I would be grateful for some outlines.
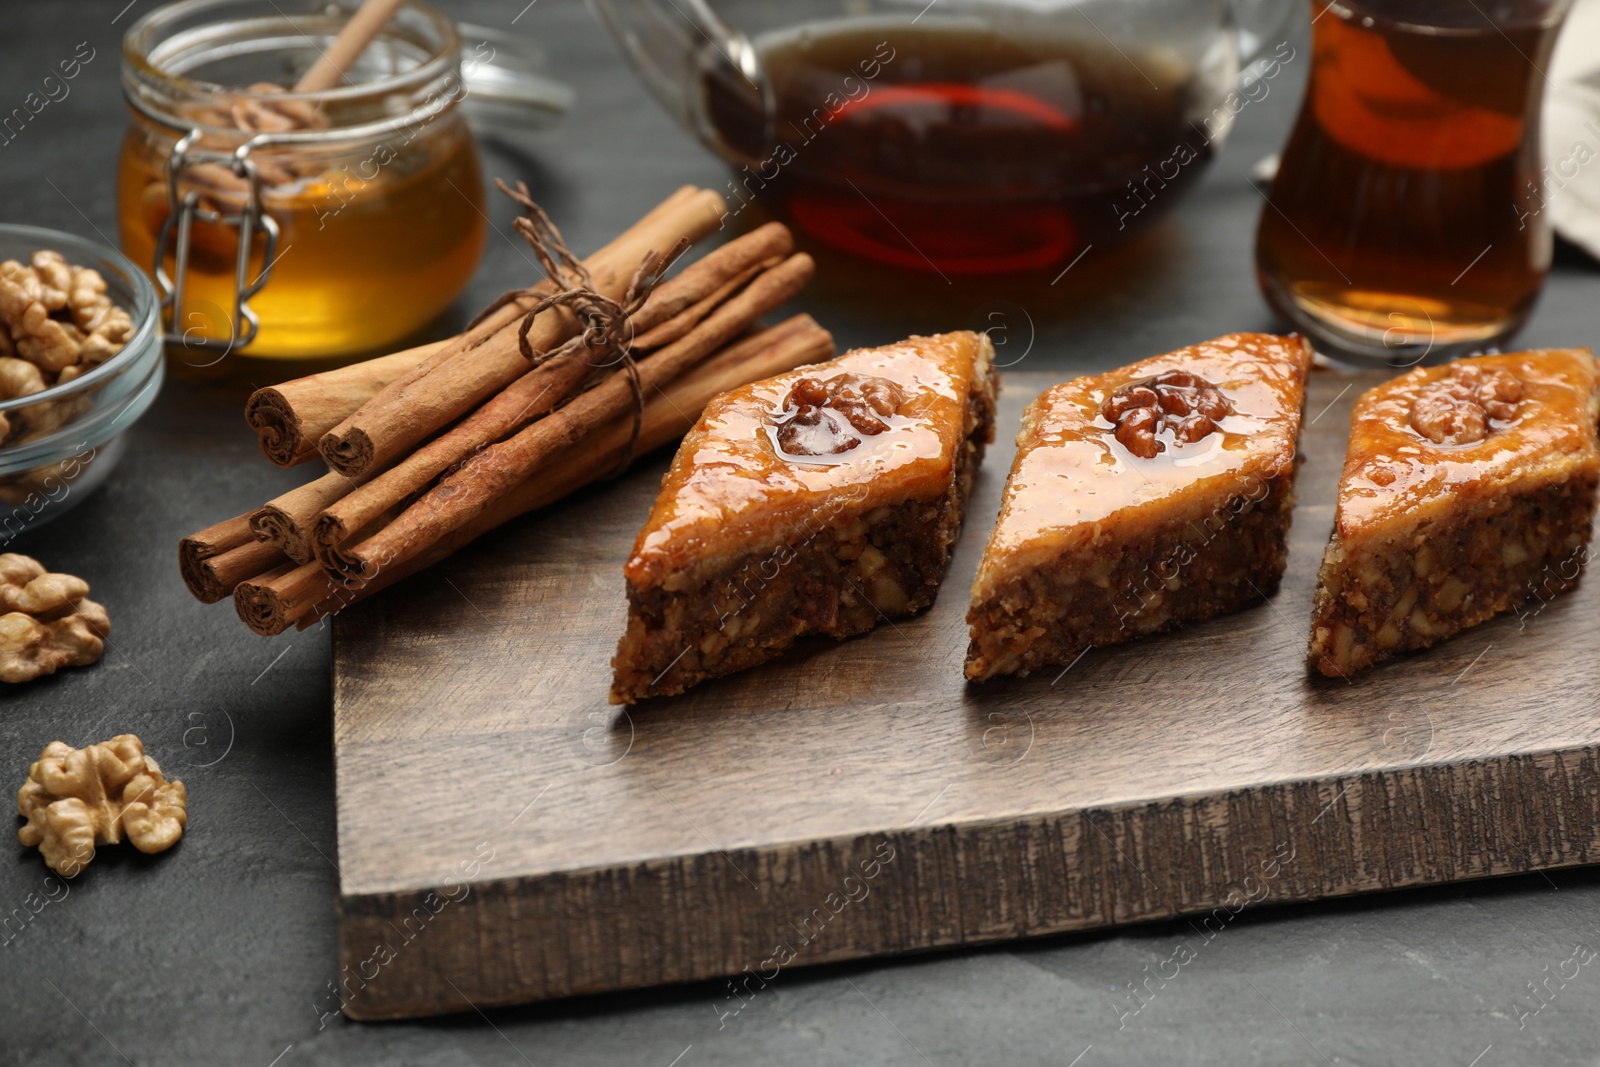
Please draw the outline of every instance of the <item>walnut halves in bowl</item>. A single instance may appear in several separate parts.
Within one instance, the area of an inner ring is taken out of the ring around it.
[[[116,250],[67,233],[22,225],[0,224],[0,529],[9,538],[57,518],[78,505],[109,477],[126,448],[125,432],[157,398],[164,373],[160,302],[148,277]]]
[[[118,353],[133,335],[135,326],[129,313],[111,300],[105,279],[97,270],[68,263],[61,253],[51,250],[35,251],[28,266],[13,258],[0,262],[0,357],[22,359],[39,369],[46,385],[56,385],[64,375],[69,380]]]
[[[116,844],[125,838],[143,853],[159,853],[179,841],[186,825],[186,789],[180,780],[167,781],[155,760],[146,756],[139,737],[127,734],[79,750],[57,740],[47,745],[17,794],[17,812],[28,821],[17,833],[22,845],[39,848],[47,866],[66,877],[73,877],[93,859],[97,844]]]
[[[122,350],[135,331],[130,313],[112,302],[105,279],[97,270],[70,264],[58,251],[44,250],[33,253],[27,266],[15,259],[0,261],[0,402],[38,395],[52,386],[73,380]],[[46,399],[10,412],[0,412],[0,445],[39,440],[90,410],[90,397],[80,394],[68,398]]]

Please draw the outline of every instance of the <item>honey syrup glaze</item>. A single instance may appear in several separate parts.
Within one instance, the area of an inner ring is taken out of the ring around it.
[[[993,350],[986,335],[965,332],[910,339],[878,348],[850,351],[827,363],[806,367],[733,390],[712,401],[680,447],[624,572],[631,584],[647,586],[683,564],[788,542],[805,521],[821,516],[828,522],[884,504],[936,498],[947,489],[959,450],[971,428],[965,424],[969,394],[982,387]],[[798,382],[809,377],[826,382],[844,374],[891,383],[899,398],[880,433],[858,434],[858,443],[833,455],[787,455],[780,447],[774,429],[791,411],[790,396]]]
[[[779,455],[794,462],[847,462],[849,453],[861,445],[863,437],[873,437],[906,420],[898,411],[904,399],[899,387],[891,380],[844,371],[830,375],[806,375],[796,380],[785,398],[783,410],[767,428]]]
[[[1420,513],[1502,493],[1507,486],[1529,480],[1568,478],[1576,468],[1596,464],[1596,423],[1600,416],[1600,364],[1588,349],[1531,350],[1465,359],[1449,364],[1415,370],[1363,394],[1353,409],[1351,438],[1340,486],[1336,523],[1341,537],[1370,536],[1394,520],[1413,522]],[[1434,443],[1412,424],[1416,405],[1461,368],[1515,378],[1521,392],[1509,419],[1495,419],[1483,437],[1460,443]]]
[[[1047,390],[1027,409],[1000,516],[985,564],[1028,566],[1032,561],[1093,542],[1108,524],[1141,521],[1134,515],[1151,504],[1164,515],[1217,492],[1219,481],[1243,484],[1252,472],[1268,478],[1293,464],[1310,352],[1302,338],[1263,334],[1234,334],[1141,361],[1099,376],[1075,379]],[[1212,431],[1194,442],[1178,442],[1170,426],[1162,431],[1165,448],[1150,459],[1135,454],[1116,438],[1116,426],[1104,414],[1105,401],[1127,385],[1172,372],[1187,372],[1213,384],[1230,408]]]

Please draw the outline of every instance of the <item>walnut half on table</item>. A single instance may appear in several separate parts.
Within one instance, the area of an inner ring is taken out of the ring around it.
[[[49,573],[37,560],[18,554],[0,554],[0,682],[24,683],[67,666],[85,666],[100,660],[111,624],[103,606],[86,598],[90,587],[81,579],[67,574]]]
[[[17,812],[28,821],[18,832],[20,843],[29,847],[38,847],[47,865],[64,877],[73,878],[94,857],[96,844],[116,844],[125,837],[144,853],[159,853],[179,841],[187,824],[186,789],[181,781],[166,780],[155,760],[145,755],[140,738],[127,734],[78,750],[58,740],[50,743],[29,770],[29,776],[17,793]]]

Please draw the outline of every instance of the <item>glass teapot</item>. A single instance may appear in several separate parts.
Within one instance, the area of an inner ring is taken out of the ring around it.
[[[881,263],[944,275],[1042,270],[1069,264],[1093,245],[1118,242],[1170,209],[1223,143],[1235,117],[1297,53],[1282,31],[1300,5],[1288,0],[796,0],[590,0],[646,84],[679,122],[734,168],[726,190],[733,213],[758,198],[828,244]]]

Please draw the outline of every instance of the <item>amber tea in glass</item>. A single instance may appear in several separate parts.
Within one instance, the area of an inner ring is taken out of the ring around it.
[[[1256,249],[1259,282],[1270,304],[1328,354],[1360,363],[1403,365],[1455,356],[1499,344],[1525,321],[1543,283],[1551,258],[1550,222],[1542,213],[1539,126],[1543,77],[1568,1],[1508,0],[1480,5],[1454,0],[1313,0],[1313,62],[1305,98],[1261,216]]]

